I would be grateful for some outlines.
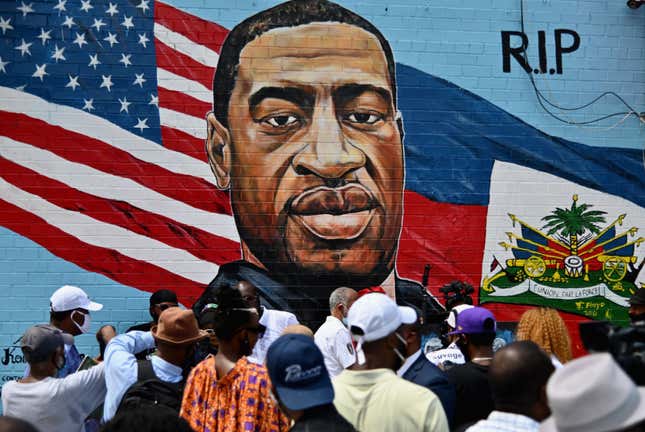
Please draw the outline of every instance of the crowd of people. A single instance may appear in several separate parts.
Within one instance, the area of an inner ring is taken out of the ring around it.
[[[430,324],[420,307],[400,306],[378,287],[359,291],[340,286],[329,297],[329,315],[315,332],[299,323],[294,314],[264,308],[252,283],[238,277],[222,278],[207,289],[197,312],[181,307],[174,292],[162,289],[150,297],[151,322],[136,326],[119,335],[111,325],[98,329],[99,357],[81,356],[74,344],[74,336],[91,331],[91,312],[103,308],[78,287],[64,286],[52,294],[50,301],[50,323],[35,325],[24,332],[20,344],[28,364],[23,379],[6,383],[2,389],[1,431],[267,431],[559,431],[568,432],[645,431],[645,387],[639,387],[609,353],[593,353],[573,360],[566,326],[555,309],[534,308],[523,313],[516,330],[516,341],[493,352],[497,321],[491,310],[470,304],[468,295],[452,305],[440,327]],[[631,296],[630,318],[637,325],[645,325],[645,288]],[[445,348],[426,353],[422,345],[425,334],[439,328]]]

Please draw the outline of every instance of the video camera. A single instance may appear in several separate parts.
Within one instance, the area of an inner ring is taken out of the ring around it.
[[[645,321],[639,321],[627,327],[620,327],[605,321],[593,321],[579,324],[581,339],[586,349],[590,352],[609,352],[626,373],[633,379],[638,386],[645,386]]]

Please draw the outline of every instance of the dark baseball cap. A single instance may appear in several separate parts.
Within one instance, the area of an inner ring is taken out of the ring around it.
[[[464,334],[471,334],[492,333],[496,333],[496,321],[494,315],[488,310],[482,307],[474,307],[461,311],[456,318],[456,325],[455,330],[449,333],[449,335]]]
[[[71,346],[74,342],[73,336],[63,332],[59,329],[49,324],[38,324],[28,329],[21,338],[21,348],[29,361],[40,361],[44,360],[58,348],[66,344]]]
[[[311,338],[300,334],[288,334],[282,336],[272,343],[268,350],[266,358],[266,364],[272,384],[283,405],[292,410],[302,410],[332,403],[334,398],[334,392],[328,372],[325,366],[322,353]]]
[[[152,294],[149,301],[151,306],[153,306],[162,303],[178,303],[176,293],[170,290],[166,289],[161,289]]]

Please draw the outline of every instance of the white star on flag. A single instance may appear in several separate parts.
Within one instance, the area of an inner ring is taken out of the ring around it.
[[[33,3],[31,3],[28,5],[27,5],[23,2],[21,2],[21,6],[16,9],[22,12],[22,16],[24,17],[29,13],[35,12],[34,11],[33,7],[32,9]]]
[[[64,50],[65,52],[65,47],[63,47],[59,49],[57,43],[55,46],[55,51],[52,55],[51,58],[56,60],[57,63],[60,60],[66,60],[66,58],[63,54]]]
[[[4,17],[0,17],[0,29],[2,29],[3,35],[5,34],[7,30],[12,30],[15,28],[10,24],[11,18],[9,18],[5,20]]]
[[[79,48],[83,48],[81,47],[85,44],[88,44],[85,39],[85,34],[77,33],[76,32],[76,37],[74,41],[71,43],[78,44]]]
[[[108,42],[110,43],[110,47],[112,48],[114,44],[118,44],[119,43],[116,38],[116,34],[112,34],[111,32],[108,32],[108,36],[103,39],[103,40]]]
[[[147,80],[144,77],[144,73],[138,74],[134,73],[136,78],[132,85],[140,85],[140,87],[143,87],[143,83]]]
[[[5,66],[9,64],[10,62],[1,60],[3,59],[0,56],[0,71],[6,73],[6,71]]]
[[[57,5],[53,7],[54,10],[58,10],[59,11],[59,15],[62,11],[66,11],[66,4],[67,0],[58,0],[58,1]]]
[[[41,32],[39,36],[36,37],[39,39],[41,39],[42,43],[42,45],[45,45],[46,41],[50,39],[52,39],[51,38],[50,34],[52,30],[50,30],[46,32],[45,33],[44,28],[41,28]]]
[[[121,63],[127,68],[129,65],[133,65],[132,64],[130,60],[131,54],[125,55],[127,54],[122,53],[121,55],[121,59],[118,61]]]
[[[43,64],[41,65],[36,65],[36,70],[32,75],[32,77],[37,78],[39,78],[42,82],[45,75],[49,75],[50,74],[45,71],[47,64]]]
[[[93,7],[90,0],[81,0],[81,5],[80,10],[84,11],[85,12],[89,12],[89,10],[93,8]]]
[[[72,18],[68,16],[67,15],[64,21],[61,25],[63,26],[67,26],[70,30],[73,25],[77,25],[76,24]]]
[[[147,124],[147,118],[143,119],[137,118],[138,122],[137,123],[134,127],[140,129],[140,132],[143,132],[143,130],[149,128],[149,127]]]
[[[107,24],[104,23],[102,19],[95,19],[94,18],[93,23],[91,26],[92,28],[96,28],[97,32],[99,32],[102,26],[106,26]]]
[[[144,13],[151,8],[147,5],[149,4],[149,0],[141,0],[141,2],[135,7],[142,9],[142,13]]]
[[[88,67],[93,67],[95,71],[96,70],[96,66],[101,63],[98,59],[98,54],[93,55],[95,56],[89,55],[90,59],[90,64],[89,62]]]
[[[147,48],[146,44],[149,40],[149,37],[148,39],[145,33],[143,34],[138,35],[139,39],[138,44],[140,44],[145,48]]]
[[[84,104],[85,105],[81,108],[84,110],[90,111],[94,110],[93,103],[93,98],[88,100],[84,99],[83,98]]]
[[[106,11],[106,14],[108,14],[112,17],[119,12],[116,4],[109,3],[109,7]]]
[[[120,99],[118,99],[121,105],[120,110],[120,112],[126,111],[124,112],[129,113],[128,108],[130,104],[132,103],[127,101],[127,97],[124,97],[123,100],[119,98]]]
[[[33,43],[27,43],[23,38],[21,44],[15,47],[16,50],[20,50],[21,54],[21,57],[24,57],[25,53],[31,56],[30,47]]]
[[[150,95],[151,99],[150,102],[147,104],[151,105],[154,105],[158,107],[159,102],[158,100],[158,96],[152,94]]]
[[[113,86],[114,85],[111,80],[111,75],[105,76],[106,75],[102,75],[102,82],[100,86],[100,88],[107,88],[108,92],[112,91],[111,90],[111,86]]]
[[[134,25],[132,21],[133,17],[130,17],[124,16],[124,20],[122,24],[121,22],[121,25],[127,28],[125,29],[128,30],[133,27],[134,27]]]
[[[71,87],[74,92],[76,88],[77,87],[81,85],[78,82],[78,76],[74,77],[73,77],[70,75],[68,75],[69,79],[69,82],[67,83],[65,87]]]

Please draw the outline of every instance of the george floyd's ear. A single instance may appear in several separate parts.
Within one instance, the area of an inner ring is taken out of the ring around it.
[[[218,121],[213,113],[209,112],[206,117],[207,125],[207,130],[206,149],[211,169],[215,176],[218,188],[222,190],[227,190],[230,185],[231,155],[231,150],[230,135],[227,129]]]

